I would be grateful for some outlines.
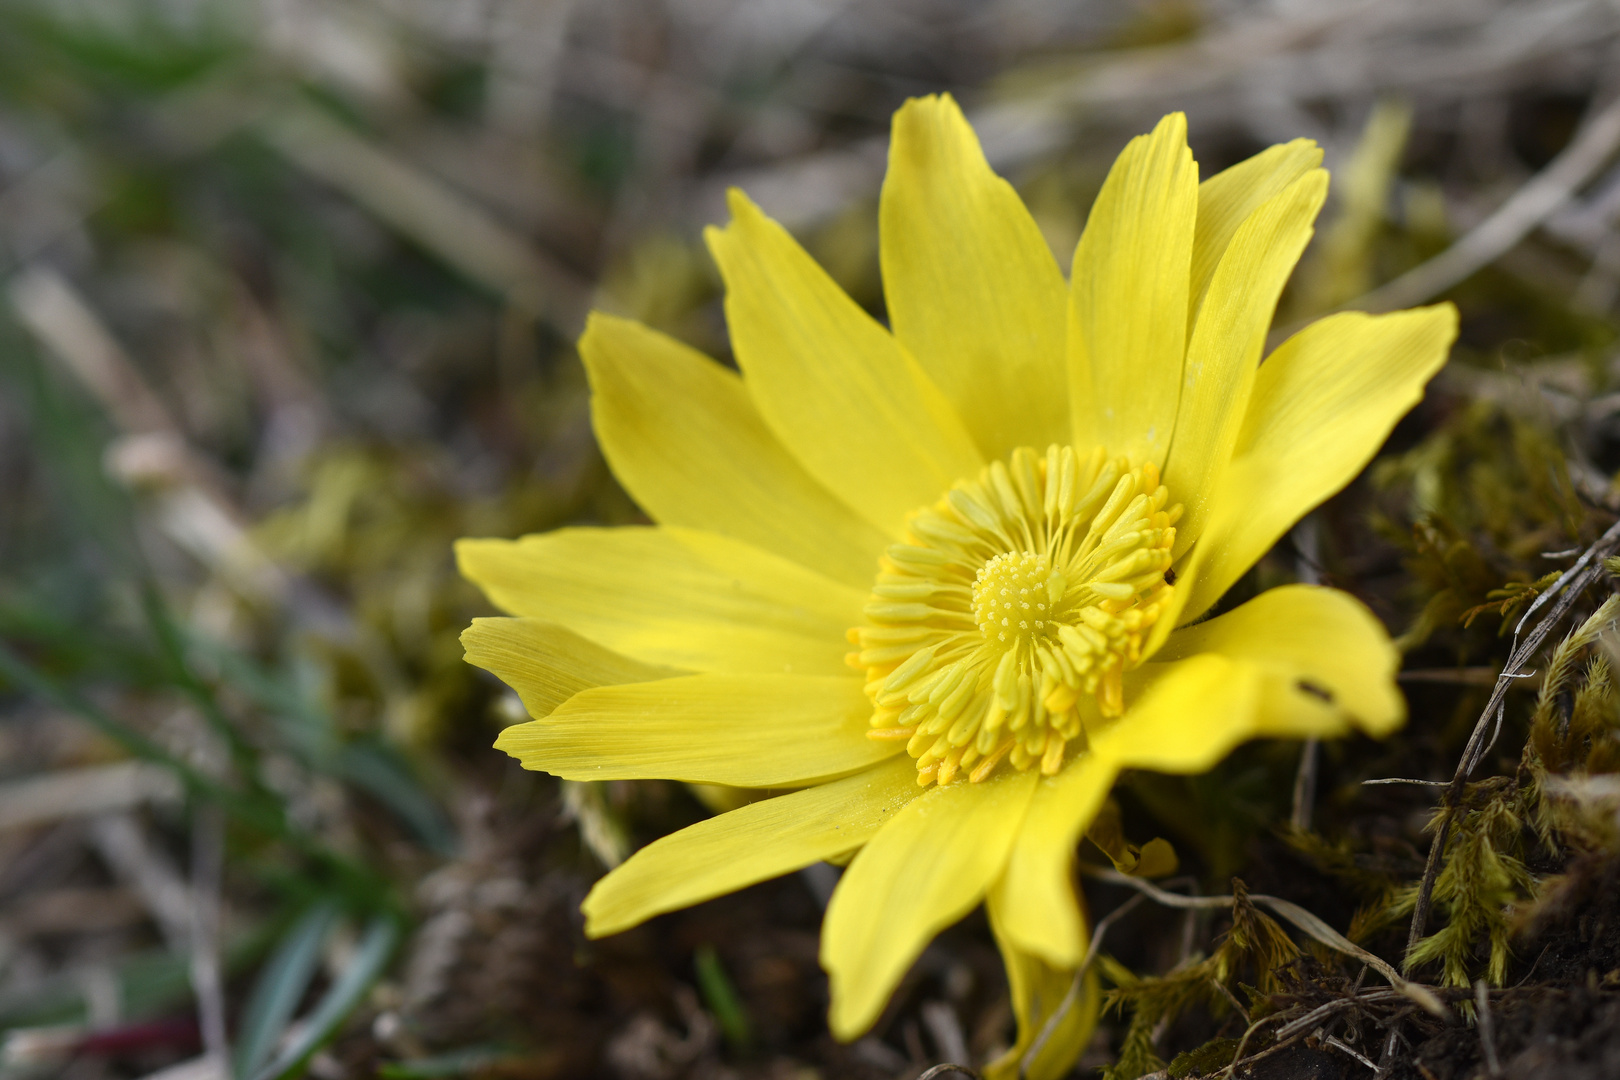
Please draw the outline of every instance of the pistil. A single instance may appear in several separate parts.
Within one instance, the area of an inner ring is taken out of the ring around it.
[[[964,772],[974,783],[988,778],[1003,760],[1022,771],[1036,766],[1053,775],[1085,731],[1085,717],[1108,719],[1123,712],[1123,673],[1141,662],[1141,646],[1174,587],[1167,578],[1180,505],[1167,506],[1169,495],[1152,464],[1135,466],[1098,448],[1085,455],[1054,445],[1042,457],[1023,447],[913,515],[903,540],[886,551],[862,627],[851,630],[851,665],[863,669],[874,709],[869,737],[905,741],[917,763],[919,784],[949,783]]]

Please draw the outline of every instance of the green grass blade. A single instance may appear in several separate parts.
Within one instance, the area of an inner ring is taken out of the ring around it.
[[[317,861],[324,869],[332,873],[341,887],[357,897],[374,897],[383,880],[372,868],[345,857],[290,824],[282,807],[261,791],[237,792],[218,783],[141,733],[107,715],[76,690],[40,672],[4,642],[0,640],[0,690],[12,688],[50,702],[74,714],[122,746],[132,756],[171,768],[192,796],[214,801],[240,822],[264,834],[282,840],[300,854]]]
[[[238,1032],[235,1074],[240,1080],[253,1076],[271,1057],[316,972],[321,947],[335,923],[338,913],[337,906],[329,901],[316,904],[287,931],[255,984],[242,1016]]]
[[[381,1063],[377,1069],[377,1075],[384,1080],[436,1080],[440,1078],[476,1075],[499,1067],[502,1062],[521,1062],[521,1057],[497,1047],[477,1046],[428,1057],[406,1061]]]
[[[753,1044],[752,1030],[747,1011],[713,947],[707,944],[697,947],[694,956],[694,966],[700,991],[706,1004],[714,1015],[723,1034],[733,1050],[739,1053],[747,1053]]]
[[[343,1022],[360,1002],[384,969],[399,939],[401,926],[394,916],[381,915],[372,921],[350,965],[328,990],[313,1012],[304,1022],[300,1034],[269,1064],[253,1076],[251,1080],[286,1080],[301,1073],[311,1057],[335,1035]]]

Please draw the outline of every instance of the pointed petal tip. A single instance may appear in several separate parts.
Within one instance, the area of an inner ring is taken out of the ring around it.
[[[891,122],[891,134],[904,121],[920,113],[931,110],[935,106],[939,95],[929,94],[915,96],[905,99],[892,115]]]
[[[778,232],[785,237],[788,233],[740,187],[732,186],[727,189],[725,202],[731,219],[723,224],[710,224],[704,227],[703,235],[712,257],[723,266],[723,251],[738,251],[740,245],[755,244]],[[728,282],[725,292],[729,296],[733,289]],[[726,276],[722,268],[722,280]]]
[[[513,745],[521,730],[540,721],[531,720],[503,728],[492,743],[492,748],[507,754],[522,763],[524,768],[530,768],[529,762],[523,760],[518,751]]]
[[[1320,166],[1323,156],[1323,149],[1314,139],[1307,137],[1297,137],[1286,142],[1274,144],[1261,153],[1272,153],[1281,150],[1288,151],[1292,154],[1308,155],[1309,164],[1304,167],[1308,169]]]
[[[1152,137],[1162,137],[1179,138],[1180,143],[1185,144],[1188,127],[1186,113],[1178,110],[1165,114],[1155,126],[1152,133]]]
[[[762,212],[756,203],[740,187],[732,186],[727,188],[726,197],[727,207],[733,218],[733,223],[738,223],[745,219],[751,219],[762,216]]]
[[[1457,306],[1451,301],[1444,301],[1430,305],[1409,309],[1411,311],[1440,316],[1446,325],[1448,337],[1447,348],[1454,342],[1459,329],[1460,315]]]
[[[629,318],[599,309],[593,309],[587,313],[584,329],[577,340],[577,347],[589,366],[590,357],[585,355],[586,350],[599,348],[608,336],[647,329],[642,323],[635,319]]]
[[[888,998],[859,993],[829,970],[830,992],[831,1000],[828,1011],[828,1024],[831,1034],[841,1043],[851,1043],[867,1033],[877,1021]]]
[[[576,350],[585,369],[588,383],[594,395],[597,389],[596,385],[601,351],[607,347],[607,339],[618,328],[614,323],[621,323],[628,320],[615,319],[595,309],[587,314],[585,326],[576,343]]]
[[[465,579],[482,589],[478,567],[482,556],[495,546],[510,543],[512,541],[496,538],[463,537],[455,540],[452,547],[458,573]]]
[[[923,177],[933,184],[954,187],[966,179],[958,174],[966,166],[976,165],[988,171],[977,135],[954,99],[947,93],[909,99],[894,115],[891,127],[889,172],[884,183],[884,199],[889,200],[896,198],[895,173],[908,167],[898,162],[909,161],[909,169],[918,171],[900,183],[911,199],[921,196],[918,187],[926,186]],[[980,177],[975,176],[968,183],[969,188]]]
[[[603,886],[613,878],[616,871],[611,870],[597,881],[581,903],[579,909],[585,920],[583,931],[586,939],[597,940],[622,932],[637,924],[632,921],[620,920],[616,922],[608,919],[603,908]]]
[[[922,113],[962,116],[962,110],[952,94],[946,91],[932,94],[915,96],[907,99],[896,111],[893,118],[896,125],[900,123],[903,117],[908,118]]]
[[[759,208],[740,187],[729,186],[725,194],[725,201],[729,219],[723,223],[710,223],[704,226],[702,233],[705,243],[716,262],[720,262],[722,246],[732,241],[741,229],[745,228],[760,215]]]

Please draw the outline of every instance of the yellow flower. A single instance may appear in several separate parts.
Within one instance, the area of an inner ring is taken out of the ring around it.
[[[1073,853],[1122,768],[1198,773],[1247,738],[1385,734],[1403,720],[1395,653],[1381,625],[1356,600],[1328,588],[1279,587],[1219,617],[1195,622],[1295,521],[1357,474],[1445,359],[1457,321],[1449,305],[1389,315],[1337,314],[1306,327],[1259,363],[1276,300],[1310,235],[1328,183],[1309,140],[1277,146],[1200,183],[1179,113],[1127,146],[1091,210],[1068,283],[1013,188],[993,173],[954,101],[938,97],[910,101],[898,112],[879,214],[888,329],[852,302],[781,228],[735,191],[730,226],[707,233],[726,285],[726,313],[741,377],[672,339],[624,319],[594,315],[579,347],[592,380],[594,429],[617,477],[658,525],[460,542],[460,567],[511,619],[479,619],[464,635],[469,660],[494,672],[520,693],[534,721],[507,729],[496,744],[529,767],[576,780],[658,778],[792,792],[742,806],[651,844],[600,881],[583,906],[595,936],[822,860],[849,861],[826,912],[821,959],[831,978],[831,1029],[845,1040],[866,1031],[929,939],[983,901],[1006,959],[1021,1033],[999,1071],[1012,1070],[1056,1008],[1085,952],[1086,931],[1071,879]],[[1088,1007],[1071,1010],[1040,1049],[1030,1075],[1057,1075],[1071,1063],[1091,1023]]]

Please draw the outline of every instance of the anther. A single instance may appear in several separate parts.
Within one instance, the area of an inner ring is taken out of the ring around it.
[[[1176,581],[1169,568],[1180,511],[1151,463],[1135,467],[1097,447],[1086,454],[1054,445],[1042,456],[1025,447],[957,485],[939,501],[913,515],[903,541],[887,549],[865,613],[866,625],[851,632],[849,662],[865,669],[865,691],[874,705],[868,737],[901,742],[917,763],[919,783],[981,782],[999,767],[1061,771],[1070,745],[1083,747],[1083,710],[1114,716],[1124,710],[1123,673],[1140,662],[1144,643]]]

